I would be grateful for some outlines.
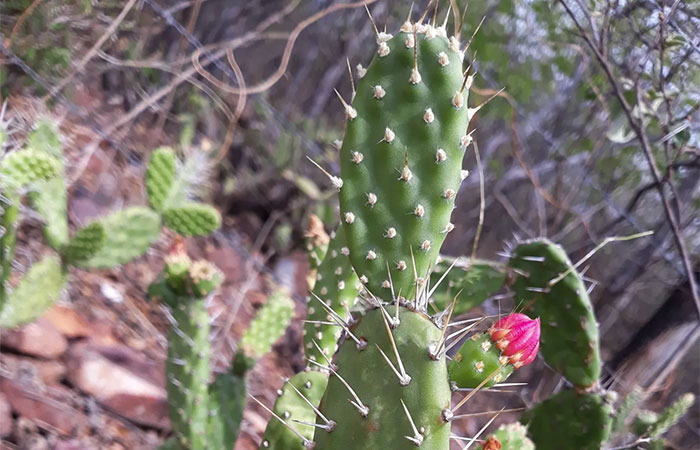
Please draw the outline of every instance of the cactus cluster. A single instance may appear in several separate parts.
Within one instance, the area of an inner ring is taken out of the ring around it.
[[[185,449],[193,450],[215,448],[219,449],[232,448],[235,443],[247,398],[246,375],[258,359],[270,350],[286,329],[294,313],[294,303],[283,291],[274,293],[259,311],[241,339],[230,370],[216,375],[211,383],[212,369],[211,360],[210,317],[207,310],[207,304],[222,282],[223,276],[218,268],[206,260],[191,261],[185,250],[184,241],[176,241],[166,259],[162,276],[149,287],[150,296],[161,299],[166,306],[170,327],[168,335],[168,356],[166,362],[166,374],[170,416],[175,436],[162,448]]]
[[[162,148],[155,151],[147,168],[146,183],[151,207],[132,206],[97,219],[70,234],[68,222],[66,185],[63,154],[59,130],[50,119],[40,120],[22,148],[9,151],[0,158],[0,198],[2,235],[0,241],[0,328],[9,328],[34,320],[57,301],[66,283],[69,267],[96,268],[109,268],[128,262],[144,254],[159,239],[162,224],[185,236],[209,234],[220,226],[220,217],[217,211],[208,205],[187,200],[186,178],[177,172],[179,163],[172,149]],[[20,212],[25,206],[21,200],[26,196],[29,200],[28,205],[43,219],[45,239],[58,255],[46,255],[39,262],[28,268],[22,279],[13,287],[11,277],[15,253],[17,231],[21,217]]]

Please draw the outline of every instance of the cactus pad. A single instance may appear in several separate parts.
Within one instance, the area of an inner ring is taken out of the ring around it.
[[[84,267],[108,268],[128,262],[144,254],[149,247],[158,239],[160,232],[160,219],[157,213],[145,207],[130,207],[119,211],[97,220],[105,229],[105,239],[102,248],[88,260],[77,264]]]
[[[152,154],[146,170],[145,181],[149,202],[156,211],[161,212],[166,204],[172,186],[176,176],[176,171],[177,159],[172,149],[167,147],[162,147],[155,150]]]
[[[450,303],[453,297],[459,293],[453,313],[454,317],[461,315],[481,304],[490,296],[494,295],[504,285],[506,276],[505,267],[495,262],[460,258],[450,270],[437,287],[432,297],[432,304],[436,311],[444,310]],[[455,260],[448,258],[443,258],[436,266],[431,275],[431,288],[436,285]]]
[[[15,189],[24,188],[30,184],[49,179],[55,176],[58,172],[60,164],[58,159],[48,154],[28,148],[10,153],[0,160],[0,184],[3,188],[7,187]]]
[[[101,248],[106,238],[104,226],[99,222],[95,222],[83,228],[78,230],[61,252],[65,262],[73,264],[85,261],[93,257]]]
[[[486,378],[492,377],[481,387],[490,387],[507,379],[512,373],[514,369],[512,365],[508,363],[508,358],[502,355],[501,351],[492,341],[487,332],[474,335],[465,341],[449,365],[450,379],[460,388],[477,388]]]
[[[209,441],[207,448],[228,450],[233,448],[237,439],[247,398],[246,382],[243,374],[229,373],[218,374],[209,389],[208,404],[208,410],[209,418],[207,436]]]
[[[516,302],[525,306],[525,312],[534,317],[540,317],[542,326],[542,354],[546,362],[577,386],[587,388],[595,384],[600,375],[599,334],[595,316],[583,281],[578,273],[572,269],[572,263],[562,248],[545,239],[536,239],[519,244],[514,251],[509,263],[518,273],[513,288],[516,294]],[[568,270],[571,270],[563,279],[550,286],[550,282]]]
[[[166,226],[176,232],[184,236],[204,236],[210,234],[216,230],[221,226],[221,217],[218,211],[210,205],[202,203],[191,202],[178,207],[168,207],[163,212],[163,219]]]
[[[239,343],[239,347],[248,358],[256,359],[262,356],[269,351],[277,340],[282,336],[292,319],[295,309],[295,305],[292,299],[282,290],[278,290],[271,295],[267,302],[258,312],[241,339]]]
[[[329,358],[333,355],[337,348],[337,342],[342,330],[335,322],[325,307],[318,299],[319,298],[338,315],[345,319],[357,298],[359,281],[346,254],[344,230],[340,227],[330,242],[326,256],[317,271],[317,280],[308,304],[307,321],[304,325],[304,346],[307,357],[320,362],[324,361],[324,357],[320,354],[313,341],[320,347],[322,352]]]
[[[573,390],[567,390],[558,393],[526,412],[520,420],[528,426],[530,436],[538,450],[599,450],[610,434],[612,408],[604,402],[602,396],[595,394],[579,394]]]
[[[326,387],[328,380],[327,375],[316,371],[298,373],[291,378],[277,392],[278,396],[273,409],[275,414],[286,421],[287,425],[292,427],[309,441],[313,440],[314,427],[297,422],[315,423],[316,414],[310,404],[318,407]],[[302,440],[277,419],[271,418],[264,433],[260,449],[299,450],[305,450]]]
[[[450,425],[442,419],[443,410],[450,407],[451,394],[444,354],[435,360],[430,357],[429,345],[440,341],[441,331],[423,313],[411,311],[402,307],[399,311],[399,324],[391,331],[401,363],[396,358],[381,309],[369,310],[353,328],[352,333],[363,343],[360,347],[354,340],[346,338],[335,357],[336,372],[332,373],[320,409],[326,418],[337,423],[332,432],[317,427],[315,435],[316,450],[330,450],[340,448],[351,450],[378,449],[407,450],[416,448],[416,442],[420,442],[420,448],[428,450],[437,449],[443,450],[449,447]],[[401,377],[395,373],[381,352],[385,354]],[[402,376],[400,367],[405,368],[405,374],[411,379]],[[357,396],[349,392],[348,385]]]
[[[0,312],[0,328],[9,328],[29,322],[39,317],[57,301],[67,280],[66,274],[61,266],[60,261],[54,256],[47,256],[39,262],[33,265],[18,285],[7,298]]]
[[[347,127],[340,154],[342,186],[340,190],[341,220],[346,231],[351,262],[361,280],[365,280],[370,291],[384,299],[390,298],[387,269],[388,265],[396,294],[412,300],[435,260],[446,235],[452,228],[450,221],[455,195],[462,181],[462,163],[468,141],[466,134],[469,118],[467,103],[468,87],[464,85],[462,61],[459,44],[451,46],[444,29],[426,25],[405,23],[396,37],[381,32],[377,37],[378,52],[357,86],[357,93],[351,106],[346,105]]]

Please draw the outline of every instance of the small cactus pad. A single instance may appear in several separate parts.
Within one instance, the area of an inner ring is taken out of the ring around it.
[[[358,295],[358,287],[359,281],[346,255],[345,238],[343,229],[339,228],[329,245],[325,258],[317,270],[317,280],[309,300],[307,314],[307,321],[304,325],[304,345],[306,357],[323,363],[324,358],[316,347],[317,344],[328,359],[335,353],[342,328],[334,321],[333,316],[327,311],[326,306],[331,308],[333,312],[345,320]],[[323,300],[324,306],[319,299]]]
[[[59,249],[65,245],[69,240],[69,231],[67,213],[67,196],[64,177],[62,171],[59,175],[49,180],[38,183],[35,187],[34,191],[30,192],[29,197],[33,207],[42,218],[44,222],[44,234],[49,244],[55,249]]]
[[[218,211],[208,204],[194,202],[190,202],[180,206],[166,208],[163,212],[163,218],[165,226],[184,236],[203,236],[211,234],[221,226],[221,217]]]
[[[149,247],[158,239],[160,232],[160,219],[157,213],[145,207],[130,207],[119,211],[97,220],[103,225],[105,232],[105,238],[103,246],[93,257],[86,261],[77,264],[86,267],[107,268],[128,262],[144,254]]]
[[[99,222],[93,222],[93,223],[77,231],[67,244],[62,249],[61,253],[66,263],[73,264],[85,261],[93,257],[102,246],[106,237],[104,226]]]
[[[39,317],[57,301],[64,286],[67,281],[67,276],[62,267],[58,258],[52,255],[46,257],[31,267],[28,272],[8,297],[0,310],[0,328],[9,328],[29,322]]]
[[[168,356],[166,363],[168,402],[171,421],[176,438],[181,448],[193,450],[204,450],[209,448],[206,433],[209,426],[208,395],[208,382],[210,375],[210,362],[209,319],[203,298],[179,297],[172,311],[171,327],[168,337]]]
[[[658,419],[648,430],[647,435],[652,438],[657,438],[664,434],[671,427],[688,411],[695,401],[695,395],[691,393],[687,393],[683,395],[670,406],[663,411],[658,417]]]
[[[55,176],[58,172],[60,165],[59,159],[42,152],[28,148],[10,153],[0,160],[0,184],[3,188],[3,192],[7,188],[15,189],[24,188],[30,184],[49,179]]]
[[[221,449],[225,450],[233,448],[237,439],[247,398],[246,382],[244,376],[228,372],[218,374],[209,389],[208,404],[208,413],[209,417],[207,434],[208,440],[208,449]]]
[[[505,284],[505,267],[495,262],[461,258],[457,261],[450,258],[442,258],[431,274],[431,287],[438,285],[432,297],[432,304],[436,311],[444,310],[450,303],[455,295],[459,294],[453,313],[454,318],[469,311],[482,303],[489,297],[495,294]],[[444,279],[438,284],[443,275],[445,275]],[[449,269],[453,263],[453,267]]]
[[[599,332],[595,316],[582,278],[573,268],[571,262],[562,248],[546,239],[538,239],[523,242],[515,248],[509,264],[518,273],[513,288],[516,294],[516,303],[524,305],[526,314],[541,318],[542,332],[542,354],[546,362],[554,369],[561,373],[576,386],[587,388],[595,384],[600,376]],[[567,275],[552,285],[559,276],[568,271]]]
[[[254,359],[259,358],[269,351],[277,340],[282,336],[292,319],[295,309],[294,301],[281,289],[273,293],[265,304],[258,312],[241,339],[239,344],[240,348],[247,357]]]
[[[146,170],[145,181],[149,202],[156,211],[161,212],[166,204],[172,186],[176,176],[176,171],[177,159],[173,150],[167,147],[161,147],[153,151]]]
[[[527,428],[518,422],[514,423],[501,425],[492,435],[488,437],[486,441],[482,446],[482,450],[535,450],[534,444],[527,436]]]
[[[417,442],[425,450],[443,450],[449,448],[450,424],[443,421],[443,411],[450,407],[451,394],[444,354],[433,360],[429,346],[441,340],[441,332],[426,315],[400,307],[398,323],[390,319],[395,327],[389,328],[381,309],[368,310],[351,329],[359,344],[347,335],[334,360],[335,371],[330,374],[329,383],[320,407],[323,416],[337,423],[331,432],[317,427],[314,438],[316,445],[315,450],[332,450],[341,448],[349,450],[381,449],[408,450],[416,448]],[[317,424],[322,424],[321,419],[317,419]]]
[[[316,414],[310,405],[318,406],[325,391],[328,380],[327,375],[316,371],[298,373],[288,380],[277,392],[278,396],[273,409],[274,413],[303,436],[309,441],[313,440],[314,427],[299,422],[314,423],[316,419]],[[260,446],[261,450],[269,449],[274,450],[305,450],[304,443],[300,437],[275,418],[270,418]]]
[[[449,365],[450,378],[459,388],[475,388],[488,378],[491,378],[481,387],[490,387],[505,380],[512,374],[514,367],[508,363],[508,357],[504,356],[501,351],[490,338],[487,333],[475,334],[465,341]]]
[[[449,41],[444,28],[406,22],[396,37],[383,33],[377,34],[378,52],[357,85],[357,93],[351,106],[346,104],[347,127],[340,154],[342,180],[333,180],[340,191],[341,220],[346,231],[351,260],[359,277],[373,294],[384,299],[392,298],[387,284],[389,267],[396,295],[412,299],[435,262],[446,235],[452,228],[450,221],[456,195],[462,180],[462,162],[469,139],[466,135],[469,119],[467,103],[468,86],[463,77],[462,56],[456,37]]]
[[[600,395],[587,393],[579,394],[573,390],[566,390],[558,393],[526,412],[521,418],[521,422],[528,426],[530,436],[538,450],[599,450],[610,434],[612,409]]]

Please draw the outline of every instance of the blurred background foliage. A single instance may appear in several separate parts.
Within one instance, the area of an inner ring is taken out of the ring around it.
[[[466,166],[472,173],[463,185],[453,222],[458,226],[445,244],[447,254],[470,254],[480,211],[480,183],[484,184],[485,221],[477,256],[494,258],[508,252],[508,242],[543,235],[561,243],[576,261],[608,237],[653,230],[653,236],[604,248],[583,266],[601,322],[603,352],[611,385],[624,392],[636,383],[656,391],[673,367],[685,367],[664,394],[673,397],[689,390],[698,393],[700,321],[688,277],[699,277],[700,253],[700,3],[696,0],[482,0],[469,3],[461,30],[466,42],[484,19],[467,52],[477,72],[472,107],[506,89],[481,110],[472,123],[484,168],[481,178],[473,151]],[[49,112],[62,119],[64,127],[84,130],[69,144],[77,159],[95,142],[116,150],[110,157],[119,164],[141,167],[151,149],[161,144],[176,145],[182,152],[203,151],[218,163],[208,187],[227,220],[224,233],[238,233],[261,245],[271,259],[301,249],[308,213],[321,214],[330,229],[336,220],[333,191],[324,175],[308,162],[307,156],[337,175],[339,169],[334,141],[342,138],[343,112],[333,90],[349,99],[352,90],[348,67],[370,62],[374,32],[362,7],[333,12],[304,29],[294,44],[282,77],[260,92],[245,96],[245,107],[234,88],[243,86],[225,53],[217,53],[217,63],[205,64],[209,74],[193,69],[193,55],[232,47],[246,86],[259,84],[278,69],[290,33],[301,21],[339,2],[328,0],[139,0],[5,0],[0,7],[3,59],[0,68],[0,90],[20,122],[29,126],[36,115]],[[394,32],[410,13],[411,1],[375,1],[370,7],[378,26]],[[697,410],[678,431],[682,449],[696,444],[700,432]],[[661,180],[657,180],[630,118],[640,124]],[[451,2],[462,12],[467,0],[442,0],[436,17],[441,23]],[[422,0],[413,7],[414,19],[429,5]],[[87,183],[92,191],[104,190],[104,179]],[[258,37],[240,46],[236,40],[252,32]],[[274,16],[278,19],[262,31],[259,25]],[[685,243],[685,259],[678,250],[678,239]],[[457,26],[450,14],[448,28]],[[627,112],[617,97],[626,99]]]

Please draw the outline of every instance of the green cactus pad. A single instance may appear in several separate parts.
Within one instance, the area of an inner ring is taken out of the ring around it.
[[[103,246],[91,259],[77,264],[83,267],[107,268],[128,262],[144,254],[149,247],[157,240],[160,234],[160,219],[157,213],[145,207],[130,207],[121,211],[115,212],[97,221],[103,225],[105,232],[105,238]]]
[[[168,357],[166,361],[167,388],[170,417],[175,435],[180,447],[191,450],[202,450],[209,449],[206,433],[209,427],[208,384],[210,373],[210,363],[209,318],[203,299],[190,297],[179,297],[172,311],[172,321],[168,339]]]
[[[316,371],[300,372],[295,375],[277,391],[278,396],[273,409],[275,414],[286,421],[286,423],[310,441],[314,438],[314,427],[298,422],[314,423],[316,419],[316,414],[310,404],[318,407],[327,385],[328,380],[327,375]],[[269,449],[274,450],[306,450],[300,437],[291,431],[277,419],[271,418],[267,426],[260,446],[261,450]]]
[[[432,305],[436,311],[441,311],[448,307],[454,296],[459,293],[452,316],[456,317],[469,311],[482,303],[489,297],[495,294],[505,284],[506,274],[505,267],[495,262],[460,258],[448,272],[449,267],[456,261],[452,258],[443,257],[431,274],[431,287],[438,285],[432,297]],[[443,275],[446,277],[438,284]]]
[[[217,375],[214,382],[209,388],[209,424],[207,434],[209,442],[208,449],[233,449],[238,435],[247,398],[246,382],[243,376],[232,373],[223,373]]]
[[[78,230],[61,252],[65,262],[70,264],[74,264],[85,261],[93,257],[101,248],[106,238],[106,233],[103,225],[99,222],[95,222],[85,227]]]
[[[493,342],[487,332],[474,335],[465,341],[449,365],[449,372],[452,381],[460,388],[475,388],[490,376],[491,378],[481,387],[490,387],[507,379],[512,373],[514,369],[512,365],[505,361],[501,362],[501,352]]]
[[[53,177],[57,174],[60,167],[60,163],[58,159],[50,155],[28,148],[10,153],[0,160],[0,185],[4,189],[17,189],[26,187],[30,184],[49,179]]]
[[[218,211],[210,205],[202,203],[191,202],[178,207],[168,207],[163,212],[163,219],[166,226],[176,232],[184,236],[203,236],[211,234],[221,226],[221,217]]]
[[[467,103],[468,88],[463,90],[463,70],[459,44],[448,40],[443,28],[406,24],[395,38],[382,32],[378,37],[379,51],[358,84],[352,107],[346,107],[348,122],[340,154],[342,186],[340,190],[341,220],[346,231],[351,262],[361,280],[365,281],[369,290],[384,299],[389,299],[387,264],[391,272],[395,294],[410,299],[414,298],[420,280],[427,276],[429,267],[434,266],[440,248],[451,227],[450,220],[456,194],[459,190],[462,178],[462,163],[468,141],[466,134],[469,118]]]
[[[325,417],[336,422],[336,427],[331,433],[317,427],[314,439],[316,445],[315,450],[332,450],[341,448],[349,450],[381,449],[408,450],[416,448],[416,444],[405,437],[422,439],[420,448],[428,450],[438,449],[443,450],[449,448],[450,424],[443,421],[443,411],[450,407],[451,394],[444,354],[436,360],[431,359],[429,346],[438,342],[442,332],[423,313],[411,311],[401,307],[399,313],[400,324],[391,331],[397,350],[410,381],[404,386],[382,355],[378,347],[384,352],[395,368],[400,370],[385,324],[382,311],[378,309],[367,311],[353,327],[352,332],[357,339],[366,344],[362,350],[353,339],[346,338],[334,359],[337,374],[331,374],[320,408]],[[357,395],[362,405],[357,406],[370,408],[362,413],[349,400],[356,401],[344,383],[348,384]],[[418,432],[417,436],[405,411],[403,401]]]
[[[612,408],[604,402],[602,396],[595,394],[579,394],[573,390],[567,390],[558,393],[526,412],[521,418],[521,422],[528,426],[530,436],[538,450],[599,450],[610,434]]]
[[[67,215],[67,196],[64,177],[62,172],[55,177],[51,179],[37,184],[29,196],[33,207],[42,218],[44,222],[44,235],[51,246],[56,249],[61,249],[69,240],[69,231]]]
[[[67,277],[58,258],[52,255],[45,257],[40,261],[32,266],[16,288],[12,292],[6,300],[0,311],[0,328],[11,328],[32,321],[40,316],[59,299],[62,290],[67,281]]]
[[[358,295],[358,289],[359,281],[346,254],[344,230],[340,227],[330,242],[326,256],[317,271],[317,279],[312,294],[309,298],[307,314],[307,321],[304,325],[304,346],[307,357],[322,363],[325,359],[320,353],[313,341],[320,347],[322,352],[329,358],[333,355],[337,348],[337,342],[342,330],[335,322],[326,309],[316,297],[320,298],[337,314],[342,318],[346,318]]]
[[[166,147],[162,147],[155,150],[152,154],[146,170],[145,181],[149,202],[156,211],[162,212],[167,202],[170,191],[176,176],[176,171],[177,159],[173,149]]]
[[[7,293],[13,267],[12,265],[14,258],[17,239],[17,230],[19,219],[19,207],[21,200],[20,196],[17,192],[7,191],[3,191],[0,196],[0,224],[3,228],[3,232],[0,236],[0,309],[2,309],[3,304],[7,297]]]
[[[601,370],[600,362],[598,325],[582,278],[572,267],[572,263],[562,248],[546,239],[537,239],[522,243],[515,248],[509,263],[518,275],[513,286],[516,296],[516,303],[526,308],[524,312],[534,318],[538,316],[541,320],[541,352],[546,362],[554,369],[561,373],[576,386],[587,388],[597,383]],[[550,282],[570,269],[568,274],[553,286],[549,286]]]
[[[652,438],[657,438],[665,433],[688,411],[695,401],[695,395],[691,393],[686,393],[677,400],[660,414],[659,414],[658,419],[648,430],[647,435]]]
[[[625,425],[627,420],[637,408],[644,397],[643,392],[639,387],[635,386],[632,390],[620,403],[616,410],[615,416],[614,418],[612,432],[615,433],[622,433],[625,429]]]
[[[516,422],[517,423],[506,424],[502,425],[487,439],[486,443],[482,446],[482,450],[535,450],[535,445],[527,436],[527,428],[521,424]],[[500,447],[496,445],[489,447],[489,442],[498,442]]]
[[[248,357],[254,359],[259,358],[269,351],[270,351],[274,343],[283,335],[291,320],[295,311],[295,306],[293,301],[285,292],[280,289],[272,294],[265,305],[259,310],[240,341],[239,346],[243,353]]]

